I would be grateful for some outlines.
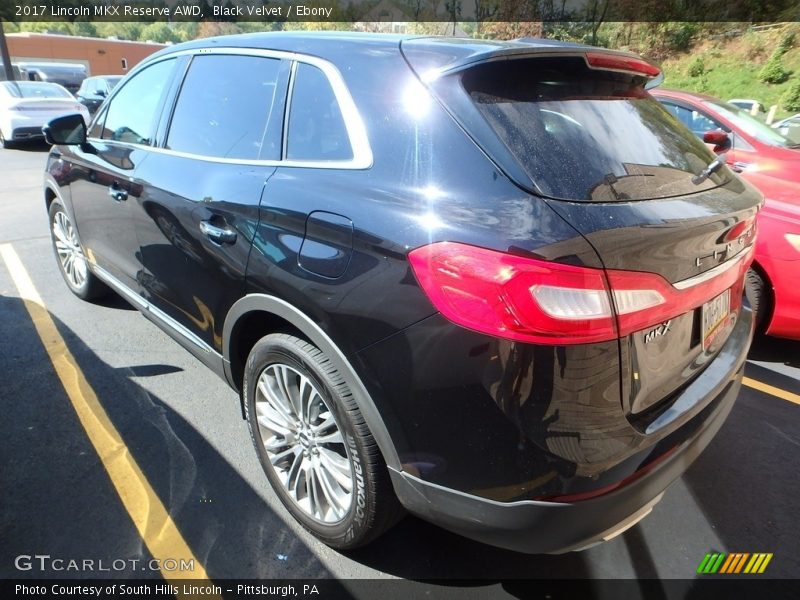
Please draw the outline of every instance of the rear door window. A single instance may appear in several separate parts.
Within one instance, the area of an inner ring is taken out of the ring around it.
[[[651,199],[689,194],[721,184],[727,176],[718,172],[696,185],[691,179],[715,158],[713,154],[644,90],[644,78],[632,74],[590,69],[582,57],[530,58],[486,63],[467,70],[459,78],[473,105],[529,176],[535,188],[544,196],[581,201],[612,201]]]
[[[289,111],[286,158],[290,160],[315,161],[336,161],[353,159],[353,152],[341,110],[328,78],[318,67],[304,63],[298,63],[292,88],[292,96]]]
[[[180,91],[167,138],[167,149],[205,156],[232,159],[278,159],[280,154],[278,135],[273,141],[266,136],[269,122],[282,118],[282,114],[275,114],[278,101],[278,82],[282,61],[270,58],[238,55],[199,55],[194,57]]]

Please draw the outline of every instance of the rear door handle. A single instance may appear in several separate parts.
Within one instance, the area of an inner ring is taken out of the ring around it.
[[[214,225],[208,221],[200,221],[199,226],[201,232],[209,238],[213,242],[220,244],[233,244],[237,238],[237,233],[231,229],[219,227]]]
[[[114,200],[118,202],[124,201],[128,199],[128,194],[126,190],[121,189],[117,183],[113,183],[108,189],[108,195]]]

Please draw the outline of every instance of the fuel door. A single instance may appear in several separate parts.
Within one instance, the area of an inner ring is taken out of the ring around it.
[[[307,217],[304,236],[298,258],[299,266],[305,270],[320,276],[333,279],[341,277],[346,271],[352,255],[353,247],[353,222],[346,217],[337,214],[324,211],[314,211]]]

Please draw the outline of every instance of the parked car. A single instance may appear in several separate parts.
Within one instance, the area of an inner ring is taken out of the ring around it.
[[[74,116],[53,120],[46,131],[54,146],[47,163],[44,192],[58,265],[69,289],[88,300],[111,288],[121,294],[237,390],[264,473],[288,511],[319,539],[336,548],[352,548],[376,538],[407,510],[453,531],[490,544],[528,552],[554,552],[583,548],[620,533],[644,517],[720,429],[738,393],[752,332],[752,313],[742,300],[744,275],[751,261],[760,193],[714,161],[714,154],[663,110],[643,87],[660,69],[634,55],[584,46],[383,35],[296,32],[207,39],[169,47],[144,60],[112,93],[86,131]]]
[[[766,202],[758,218],[760,232],[756,246],[755,261],[748,275],[747,292],[755,312],[757,325],[766,335],[800,340],[800,239],[800,183],[781,180],[754,171],[747,174],[747,179],[765,195]]]
[[[11,66],[14,80],[18,80],[22,79],[21,71],[17,65],[12,63]],[[0,81],[6,81],[7,79],[4,64],[0,61]]]
[[[746,111],[709,96],[673,90],[656,89],[651,92],[673,115],[702,139],[707,132],[717,130],[725,133],[729,141],[724,146],[727,164],[738,173],[755,172],[779,179],[800,182],[800,146],[762,122],[754,118]]]
[[[753,304],[758,304],[756,319],[761,330],[768,335],[800,339],[800,289],[796,286],[800,278],[800,252],[797,248],[796,237],[800,230],[800,146],[780,133],[757,120],[742,110],[708,96],[664,90],[655,90],[651,93],[662,102],[667,109],[698,136],[716,142],[718,152],[724,152],[728,165],[757,187],[766,197],[765,207],[759,218],[762,234],[756,246],[756,256],[752,271],[748,277],[748,293]]]
[[[751,99],[732,99],[727,102],[749,113],[749,114],[760,113],[766,113],[764,106],[759,102],[755,100]]]
[[[105,99],[122,78],[122,76],[97,76],[85,78],[82,83],[76,95],[77,99],[88,108],[90,114],[94,114]]]
[[[38,81],[54,83],[62,86],[74,94],[79,89],[82,82],[89,74],[85,65],[80,63],[58,62],[53,63],[47,62],[21,62],[17,64],[19,65],[23,78],[32,81]]]
[[[4,147],[20,142],[43,138],[42,127],[55,117],[77,113],[87,124],[90,118],[86,108],[82,105],[65,89],[57,84],[25,81],[16,82],[2,81],[0,85],[0,144]]]
[[[800,113],[774,123],[772,127],[776,129],[784,136],[794,143],[800,144]]]

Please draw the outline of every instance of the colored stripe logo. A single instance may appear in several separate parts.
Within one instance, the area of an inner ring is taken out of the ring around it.
[[[773,557],[773,553],[707,553],[695,571],[699,574],[763,574],[767,566]]]

